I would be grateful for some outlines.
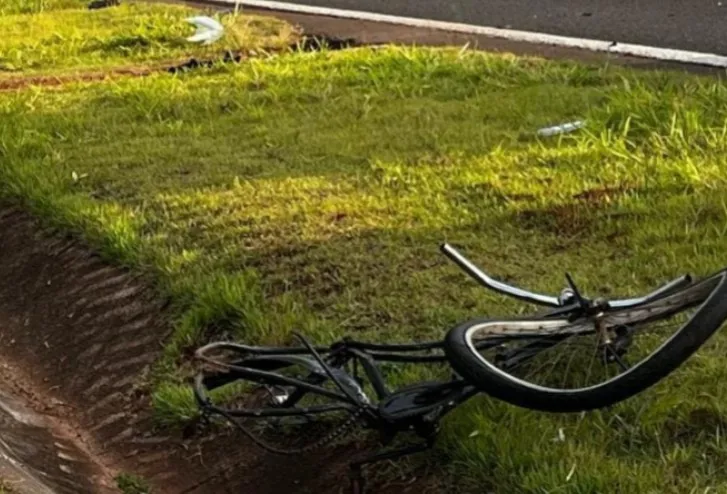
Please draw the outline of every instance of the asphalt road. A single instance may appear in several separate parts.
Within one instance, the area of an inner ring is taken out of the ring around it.
[[[385,14],[515,29],[570,36],[714,53],[727,55],[727,0],[477,0],[283,0],[289,2],[315,6],[367,11]]]

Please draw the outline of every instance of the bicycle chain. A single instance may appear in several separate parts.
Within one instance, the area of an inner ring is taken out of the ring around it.
[[[364,413],[366,409],[359,409],[352,414],[350,418],[345,421],[328,434],[311,444],[301,448],[293,449],[279,449],[266,443],[266,442],[260,439],[246,427],[227,414],[218,410],[217,412],[238,428],[256,444],[260,447],[275,454],[279,454],[289,456],[298,455],[312,452],[325,446],[342,436],[353,428],[358,420]]]
[[[302,454],[311,452],[328,445],[348,432],[356,425],[356,423],[365,410],[359,409],[347,420],[337,427],[335,429],[312,444],[299,449],[295,454]]]

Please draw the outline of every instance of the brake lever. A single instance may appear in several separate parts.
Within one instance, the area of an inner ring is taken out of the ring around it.
[[[570,274],[567,271],[565,274],[566,279],[571,291],[574,298],[575,298],[576,302],[579,306],[585,310],[590,306],[589,302],[582,296]]]

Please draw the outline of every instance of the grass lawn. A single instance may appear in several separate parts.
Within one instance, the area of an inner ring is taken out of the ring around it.
[[[71,230],[79,231],[112,259],[155,274],[161,290],[173,297],[180,318],[155,373],[155,403],[161,423],[176,424],[193,412],[185,378],[189,352],[208,339],[229,336],[248,342],[285,343],[296,328],[322,343],[347,333],[388,342],[442,337],[447,327],[477,315],[505,315],[522,308],[483,291],[438,254],[438,243],[449,240],[498,278],[551,293],[563,288],[563,270],[570,270],[588,294],[635,295],[689,270],[701,276],[725,265],[727,90],[719,80],[665,73],[642,72],[454,50],[386,48],[340,52],[300,53],[175,76],[160,74],[145,78],[70,86],[50,92],[30,91],[0,94],[0,192]],[[720,334],[682,369],[652,390],[614,408],[582,415],[558,416],[522,410],[481,397],[449,416],[440,446],[462,492],[531,493],[727,493],[727,469],[725,336]],[[539,140],[535,129],[577,117],[588,120],[588,130],[561,138]]]
[[[17,75],[79,72],[121,66],[144,66],[194,57],[218,57],[226,50],[242,50],[247,52],[265,49],[282,49],[295,42],[296,34],[292,26],[271,18],[230,14],[218,17],[226,28],[227,34],[220,42],[208,47],[189,43],[184,40],[195,32],[195,28],[184,20],[189,17],[200,14],[198,10],[176,5],[134,3],[124,2],[121,6],[93,11],[86,10],[87,2],[69,1],[44,2],[24,0],[0,9],[0,79]],[[24,13],[38,4],[47,4],[43,10],[34,10],[32,14]]]
[[[4,0],[2,6],[0,6],[0,15],[23,14],[35,14],[57,10],[76,8],[85,8],[90,3],[83,0]]]

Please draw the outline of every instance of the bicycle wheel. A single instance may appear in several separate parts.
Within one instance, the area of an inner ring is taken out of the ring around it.
[[[447,335],[444,348],[451,365],[462,376],[483,392],[515,405],[536,410],[555,412],[576,412],[609,406],[633,396],[658,382],[678,367],[703,345],[727,317],[727,283],[722,272],[689,287],[636,307],[615,310],[611,308],[596,316],[574,319],[546,317],[514,320],[474,320],[453,328]]]

